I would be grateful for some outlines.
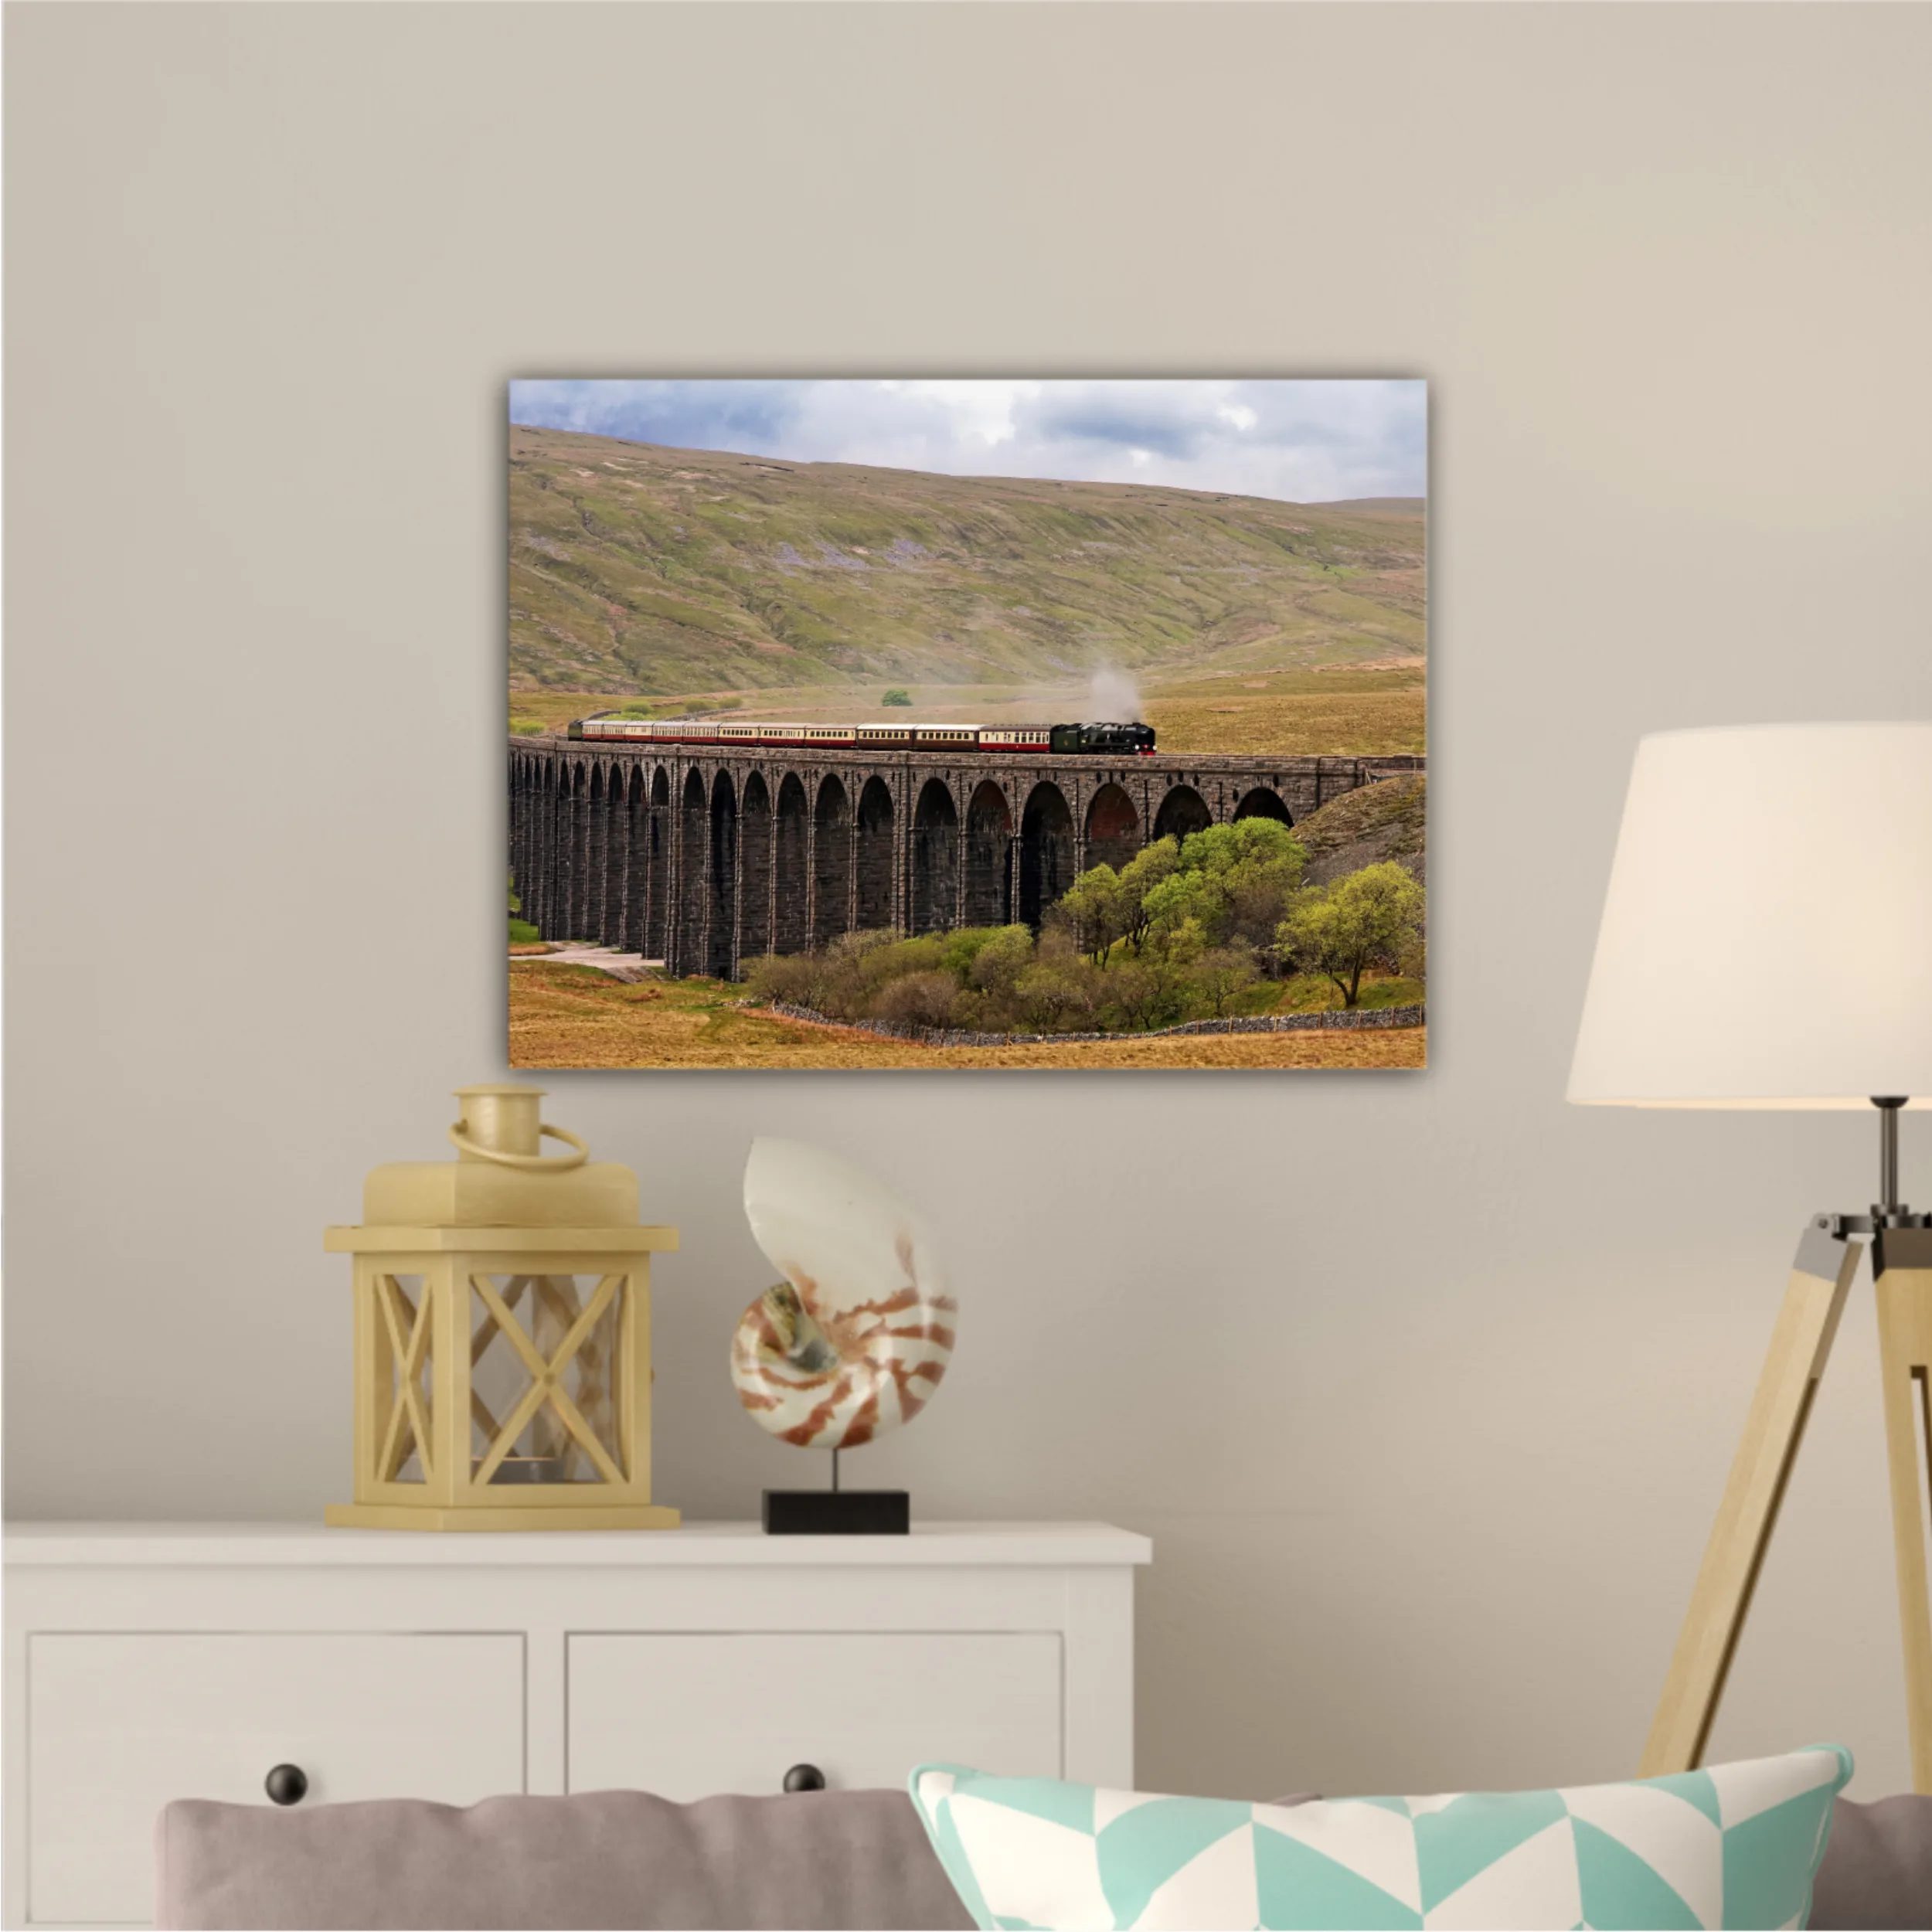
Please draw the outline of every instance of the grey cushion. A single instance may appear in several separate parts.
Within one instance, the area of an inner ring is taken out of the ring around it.
[[[1852,1932],[1859,1928],[1923,1928],[1932,1926],[1932,1796],[1907,1794],[1864,1804],[1838,1799],[1827,1851],[1815,1883],[1811,1926],[1817,1932]]]
[[[971,1932],[907,1798],[896,1791],[713,1798],[685,1806],[634,1792],[495,1798],[465,1809],[410,1800],[287,1809],[182,1801],[168,1806],[158,1822],[157,1923],[171,1928],[900,1928],[902,1932]],[[1863,1805],[1839,1799],[1811,1920],[1814,1932],[1932,1927],[1932,1798],[1905,1796]]]
[[[960,1905],[904,1793],[883,1791],[708,1798],[688,1805],[631,1792],[494,1798],[464,1809],[414,1799],[281,1808],[188,1800],[168,1804],[158,1823],[156,1923],[163,1927],[313,1928],[902,1928],[903,1932],[971,1932],[973,1921]]]

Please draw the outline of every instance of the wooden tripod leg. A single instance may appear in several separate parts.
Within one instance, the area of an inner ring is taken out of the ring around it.
[[[1932,1400],[1928,1400],[1928,1382],[1932,1377],[1932,1230],[1886,1229],[1874,1238],[1874,1259],[1883,1383],[1914,1788],[1920,1793],[1932,1793],[1932,1604],[1929,1604],[1926,1545],[1932,1436]]]
[[[1638,1775],[1648,1777],[1694,1769],[1701,1760],[1791,1471],[1862,1247],[1813,1226],[1801,1239],[1782,1306],[1644,1752]]]

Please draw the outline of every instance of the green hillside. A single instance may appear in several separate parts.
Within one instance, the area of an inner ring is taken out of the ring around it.
[[[1151,486],[978,478],[682,450],[515,426],[509,432],[510,680],[512,689],[671,696],[698,692],[833,691],[864,684],[1015,686],[1084,679],[1097,666],[1201,679],[1401,662],[1411,677],[1424,648],[1423,508],[1410,499],[1306,505]]]

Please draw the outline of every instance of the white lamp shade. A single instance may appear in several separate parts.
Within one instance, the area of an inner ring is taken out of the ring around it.
[[[1637,751],[1572,1069],[1569,1099],[1586,1104],[1719,1107],[1861,1107],[1880,1094],[1932,1104],[1932,722],[1746,726],[1672,732],[1645,737]]]

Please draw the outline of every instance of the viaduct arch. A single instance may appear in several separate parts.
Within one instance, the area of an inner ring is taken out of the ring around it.
[[[1050,754],[1013,759],[790,750],[767,758],[755,747],[617,747],[547,736],[512,738],[509,747],[509,859],[524,914],[546,937],[593,940],[663,961],[668,972],[737,978],[764,952],[795,953],[861,929],[894,928],[917,934],[1019,920],[1033,925],[1080,870],[1103,862],[1120,866],[1150,841],[1257,815],[1291,825],[1344,791],[1427,767],[1423,757],[1264,758],[1168,754],[1122,760]]]

